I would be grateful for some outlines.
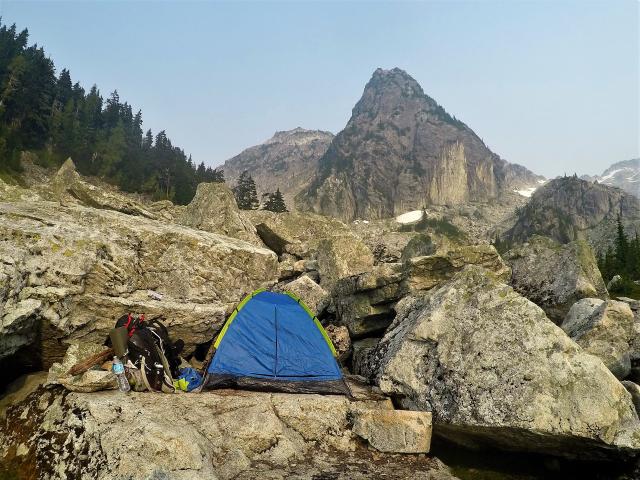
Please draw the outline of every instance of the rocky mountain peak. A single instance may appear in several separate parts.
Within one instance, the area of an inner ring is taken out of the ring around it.
[[[509,164],[493,153],[469,127],[449,114],[433,99],[426,95],[416,80],[399,68],[389,70],[377,69],[365,87],[363,94],[353,109],[351,118],[344,129],[333,139],[328,149],[319,162],[319,170],[307,190],[296,197],[299,207],[345,219],[389,217],[406,211],[431,205],[459,204],[474,201],[486,201],[498,197],[504,190],[534,186],[540,178],[522,167]]]
[[[446,120],[454,121],[453,117],[446,112],[436,101],[425,93],[419,83],[405,71],[397,67],[389,70],[377,69],[365,87],[362,97],[353,110],[353,114],[369,113],[373,110],[382,111],[386,108],[391,108],[391,114],[396,114],[402,104],[415,103],[417,108],[426,113],[437,113]]]
[[[331,132],[319,130],[311,130],[297,127],[291,130],[276,131],[272,137],[263,143],[263,145],[269,145],[278,143],[282,143],[290,145],[302,145],[307,144],[313,141],[320,140],[320,141],[333,138],[333,134]]]

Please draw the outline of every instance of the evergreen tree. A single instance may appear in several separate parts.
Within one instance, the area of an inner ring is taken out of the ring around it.
[[[246,170],[243,171],[238,180],[238,183],[233,190],[234,195],[239,208],[245,210],[254,210],[258,208],[259,204],[254,180]]]
[[[263,209],[266,210],[278,213],[286,212],[288,211],[283,196],[278,188],[275,193],[268,194],[268,199],[264,204]]]
[[[620,215],[617,216],[617,234],[615,242],[615,256],[617,269],[621,272],[626,272],[630,264],[629,251],[629,242],[623,227]]]
[[[616,275],[620,275],[622,279],[615,288],[615,293],[638,297],[640,296],[640,287],[633,282],[640,279],[640,239],[637,231],[631,240],[626,233],[620,217],[618,217],[616,228],[616,237],[614,243],[607,248],[606,252],[598,254],[597,258],[598,262],[598,266],[605,282],[607,283]]]
[[[224,182],[223,171],[202,165],[196,169],[192,159],[181,149],[173,145],[163,130],[154,137],[150,129],[143,134],[142,111],[134,112],[131,105],[122,101],[116,90],[105,100],[95,84],[87,94],[78,83],[74,84],[69,70],[63,68],[56,78],[54,64],[45,54],[43,49],[36,46],[28,46],[28,30],[18,32],[15,25],[8,27],[0,22],[0,172],[16,173],[21,171],[20,157],[23,150],[31,150],[44,165],[56,167],[69,157],[73,159],[80,173],[87,175],[97,175],[127,191],[138,191],[159,199],[170,199],[183,205],[193,199],[198,181]]]

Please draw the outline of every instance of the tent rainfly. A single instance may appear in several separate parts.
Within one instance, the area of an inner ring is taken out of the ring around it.
[[[289,292],[279,293],[258,290],[244,298],[229,318],[214,343],[215,353],[208,367],[203,388],[215,388],[234,387],[262,390],[307,393],[350,394],[336,359],[336,352],[328,336],[317,318],[301,300]]]

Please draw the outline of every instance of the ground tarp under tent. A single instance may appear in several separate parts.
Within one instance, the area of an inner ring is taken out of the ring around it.
[[[214,343],[215,353],[207,370],[203,388],[237,387],[241,388],[304,393],[325,393],[348,394],[348,390],[336,358],[336,352],[329,338],[317,318],[301,300],[291,293],[278,293],[259,290],[246,297],[237,307],[227,321]]]

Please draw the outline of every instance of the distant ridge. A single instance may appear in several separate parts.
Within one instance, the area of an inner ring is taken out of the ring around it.
[[[255,181],[259,195],[266,192],[274,192],[278,187],[283,194],[288,208],[292,209],[294,205],[294,196],[303,189],[307,187],[310,180],[318,168],[318,161],[325,152],[333,137],[332,133],[319,130],[309,130],[298,127],[292,130],[276,132],[271,138],[261,144],[246,149],[239,154],[226,161],[222,167],[227,181],[230,185],[234,185],[239,175],[247,169]]]
[[[583,175],[581,178],[585,180],[595,181],[620,188],[633,195],[640,198],[640,158],[635,158],[629,160],[621,161],[613,164],[600,175],[593,176]]]

